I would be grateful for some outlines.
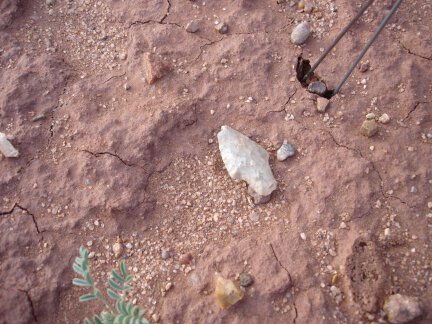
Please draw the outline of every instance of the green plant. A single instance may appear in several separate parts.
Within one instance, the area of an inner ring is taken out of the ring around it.
[[[124,260],[120,261],[119,272],[113,269],[111,272],[111,276],[108,280],[107,294],[115,303],[114,305],[104,298],[100,290],[95,286],[94,281],[90,273],[88,256],[88,252],[84,247],[80,247],[79,253],[81,257],[76,257],[75,261],[73,265],[73,270],[83,278],[73,278],[72,283],[77,286],[90,288],[93,292],[80,296],[79,301],[84,302],[92,300],[99,300],[104,304],[106,309],[102,311],[100,315],[94,315],[92,319],[84,318],[84,324],[149,324],[148,320],[144,318],[144,310],[134,305],[130,302],[125,301],[124,293],[131,289],[130,283],[134,277],[129,274]]]

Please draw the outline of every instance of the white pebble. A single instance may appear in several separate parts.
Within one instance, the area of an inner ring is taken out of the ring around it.
[[[390,118],[388,114],[385,113],[383,114],[379,117],[379,122],[383,124],[387,124],[390,120]]]
[[[0,152],[6,157],[11,158],[11,157],[15,158],[19,156],[19,153],[11,143],[10,143],[5,134],[0,132]]]
[[[305,43],[310,34],[310,27],[308,23],[306,22],[302,22],[294,28],[291,34],[291,40],[293,44],[300,45],[304,43]]]
[[[300,236],[302,240],[306,240],[306,234],[302,232],[301,234],[300,232]]]

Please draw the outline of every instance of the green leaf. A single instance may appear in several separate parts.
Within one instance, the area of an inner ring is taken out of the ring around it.
[[[106,311],[103,311],[101,315],[103,319],[103,323],[106,324],[113,324],[115,319],[115,317],[113,315]]]
[[[85,273],[87,272],[83,271],[83,269],[78,264],[74,263],[73,266],[73,270],[77,273],[83,276],[85,276]]]
[[[116,293],[112,290],[111,289],[107,289],[107,293],[109,297],[117,301],[121,301],[121,297]]]
[[[137,317],[139,313],[139,309],[136,305],[135,307],[133,307],[131,315],[134,315],[132,316]]]
[[[83,246],[81,246],[80,249],[80,255],[84,260],[88,258],[88,253],[87,249]]]
[[[133,304],[130,302],[126,304],[126,311],[128,314],[132,314],[132,311],[131,311],[133,307]]]
[[[123,283],[125,280],[120,274],[113,269],[111,273],[114,278]]]
[[[99,289],[95,287],[94,286],[94,290],[93,290],[96,297],[100,299],[103,299],[103,297]]]
[[[90,300],[97,299],[97,296],[94,294],[86,294],[79,297],[79,299],[80,302],[85,302]]]
[[[124,260],[123,259],[120,263],[120,269],[123,276],[126,277],[128,276],[128,273],[126,264]]]
[[[77,286],[87,287],[91,287],[92,285],[87,282],[87,281],[82,279],[74,278],[72,281],[73,284]]]
[[[76,257],[75,259],[75,263],[79,265],[80,266],[82,266],[83,259],[82,258]]]
[[[128,315],[124,317],[122,321],[122,324],[128,324],[128,321],[133,318],[129,315]]]
[[[119,301],[118,303],[117,301],[116,307],[119,313],[122,314],[126,314],[127,316],[127,313],[126,306],[124,301]]]
[[[104,324],[100,317],[97,315],[95,315],[93,319],[95,323],[96,324]]]
[[[92,321],[87,318],[84,319],[84,324],[92,324]]]
[[[108,281],[109,285],[114,289],[120,291],[124,290],[123,289],[120,285],[111,278]]]
[[[132,281],[133,279],[133,275],[129,275],[127,276],[126,277],[125,282],[128,283]]]
[[[89,270],[88,263],[88,258],[84,258],[82,262],[82,267],[84,271],[88,271]]]
[[[87,282],[91,285],[93,285],[93,280],[90,274],[91,273],[86,272],[85,276],[84,276]]]

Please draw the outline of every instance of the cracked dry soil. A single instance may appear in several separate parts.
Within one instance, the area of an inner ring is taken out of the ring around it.
[[[82,244],[92,252],[91,267],[98,284],[103,287],[110,269],[119,264],[110,247],[119,239],[124,245],[123,255],[136,279],[129,298],[146,309],[148,319],[165,323],[348,323],[387,322],[381,308],[387,295],[398,293],[421,298],[425,313],[412,323],[432,322],[432,208],[432,120],[431,3],[427,1],[406,1],[365,57],[370,67],[364,74],[357,69],[324,115],[316,112],[315,99],[295,81],[294,62],[299,54],[313,62],[355,13],[362,1],[334,0],[315,0],[315,9],[310,15],[277,0],[200,1],[178,0],[135,0],[79,1],[6,0],[0,1],[0,131],[6,133],[21,154],[17,159],[0,158],[0,323],[75,323],[102,309],[97,303],[78,304],[78,297],[86,291],[72,286],[72,262]],[[231,181],[218,154],[216,135],[221,125],[229,125],[253,138],[271,153],[271,166],[280,186],[267,205],[253,206],[244,184]],[[317,71],[332,88],[390,6],[392,1],[377,1]],[[220,311],[212,298],[214,272],[232,279],[245,270],[256,279],[241,302],[228,310]],[[146,82],[143,61],[145,52],[152,52],[171,68],[151,86]],[[359,128],[367,113],[387,114],[392,118],[388,124],[380,124],[378,135],[368,139],[359,134]],[[296,22],[310,20],[313,32],[306,44],[298,48],[290,43],[290,33]],[[285,139],[298,148],[295,158],[278,163],[274,152]],[[214,21],[223,21],[230,27],[227,34],[221,35],[214,29]],[[187,33],[185,27],[192,19],[200,25],[198,33]],[[191,264],[182,264],[179,257],[186,252],[194,256]],[[169,291],[163,291],[168,281],[174,285]]]

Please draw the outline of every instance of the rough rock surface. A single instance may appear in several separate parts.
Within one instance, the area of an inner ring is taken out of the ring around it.
[[[417,298],[406,296],[400,294],[396,294],[388,297],[386,301],[383,308],[385,312],[390,323],[394,323],[398,324],[405,323],[409,322],[422,315],[422,306],[420,302]]]
[[[267,151],[246,136],[235,130],[227,126],[222,126],[220,131],[217,136],[222,159],[231,178],[238,180],[243,180],[247,182],[252,191],[261,196],[269,196],[277,188],[277,183],[274,177],[269,164],[269,155]]]
[[[312,62],[356,13],[362,1],[340,0],[314,0],[311,13],[301,12],[288,1],[261,0],[213,1],[159,0],[58,1],[4,0],[0,2],[0,131],[8,135],[21,154],[17,159],[0,158],[0,323],[75,323],[102,310],[99,303],[79,303],[77,298],[88,290],[72,286],[72,262],[82,244],[94,254],[90,262],[97,283],[103,285],[110,270],[118,264],[111,246],[118,241],[122,243],[122,255],[135,279],[130,296],[146,310],[146,317],[164,323],[364,323],[388,321],[382,309],[386,296],[397,294],[418,298],[424,303],[423,315],[411,321],[415,324],[432,323],[431,225],[432,178],[430,162],[432,139],[431,98],[432,41],[430,37],[432,9],[427,1],[405,1],[363,59],[370,69],[362,73],[357,68],[323,115],[316,112],[315,99],[297,82],[291,65],[300,52]],[[228,125],[249,135],[270,153],[270,164],[278,185],[269,204],[254,206],[243,183],[232,181],[225,169],[215,142],[221,125]],[[338,45],[317,72],[331,89],[377,25],[391,1],[377,1]],[[241,302],[222,312],[213,299],[215,271],[236,282],[243,271],[255,277]],[[153,53],[172,70],[149,86],[143,62],[145,52]],[[368,113],[391,115],[391,122],[379,125],[380,132],[368,139],[359,133],[359,127]],[[308,20],[313,31],[301,49],[291,43],[290,34],[297,22]],[[276,163],[276,151],[285,138],[296,145],[297,155],[282,163]],[[190,20],[199,22],[199,31],[190,34],[185,29]],[[215,21],[227,23],[228,33],[220,34],[215,28]],[[194,255],[189,264],[182,264],[181,255]],[[161,250],[167,249],[170,257],[162,259]],[[170,281],[172,288],[163,295],[162,291]],[[354,243],[364,239],[365,247]]]

